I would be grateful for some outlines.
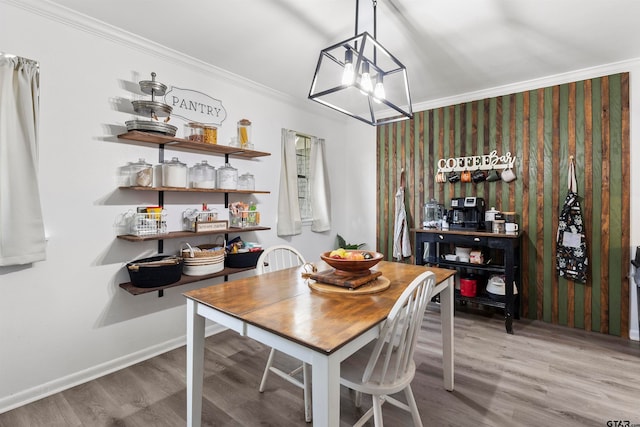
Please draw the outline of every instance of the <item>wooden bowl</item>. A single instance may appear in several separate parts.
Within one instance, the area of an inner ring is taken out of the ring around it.
[[[368,253],[373,257],[369,259],[360,260],[344,259],[332,258],[328,255],[332,252],[328,251],[321,254],[321,259],[336,270],[336,274],[342,274],[352,276],[362,276],[370,274],[369,269],[374,266],[383,259],[383,254],[374,251],[356,250],[347,250],[347,252],[355,252]]]

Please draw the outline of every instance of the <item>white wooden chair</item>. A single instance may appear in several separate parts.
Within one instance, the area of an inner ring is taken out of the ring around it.
[[[311,389],[311,378],[310,365],[303,363],[291,372],[287,372],[274,366],[274,360],[276,356],[276,350],[272,348],[270,352],[258,391],[263,392],[266,386],[267,378],[271,372],[279,376],[294,385],[303,389],[306,422],[311,422],[312,418]],[[286,245],[278,245],[266,249],[261,255],[257,262],[256,270],[257,274],[261,274],[301,265],[305,264],[306,262],[302,254],[293,247]],[[302,381],[295,377],[302,371]]]
[[[423,427],[410,385],[415,375],[415,365],[413,357],[425,310],[432,293],[435,281],[435,274],[427,271],[416,277],[397,300],[384,323],[379,337],[341,363],[341,384],[356,391],[355,406],[360,407],[361,393],[372,395],[373,407],[362,416],[354,426],[363,426],[373,415],[375,427],[383,427],[382,404],[387,402],[411,413],[414,426]],[[404,391],[407,404],[389,396]]]

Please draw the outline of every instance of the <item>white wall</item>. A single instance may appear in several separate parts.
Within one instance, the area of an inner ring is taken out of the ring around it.
[[[154,164],[158,161],[158,147],[127,144],[114,136],[125,131],[124,122],[135,117],[122,111],[131,110],[131,89],[155,71],[159,81],[170,86],[199,90],[221,100],[229,115],[219,130],[219,141],[225,143],[235,132],[235,121],[245,117],[253,121],[253,135],[257,150],[271,152],[271,156],[252,161],[230,159],[240,173],[251,171],[256,177],[256,189],[269,190],[271,194],[253,196],[262,212],[262,223],[272,227],[271,231],[241,234],[246,239],[268,246],[285,241],[301,249],[307,259],[317,259],[319,252],[333,248],[337,231],[351,236],[344,207],[335,200],[348,200],[352,192],[364,189],[340,185],[332,180],[349,168],[345,147],[354,139],[365,146],[375,146],[375,134],[370,126],[353,124],[347,117],[306,100],[295,100],[166,49],[57,9],[48,3],[27,2],[38,7],[33,11],[14,2],[0,1],[0,50],[39,61],[41,69],[41,105],[39,181],[46,232],[48,236],[47,260],[29,266],[0,268],[0,412],[183,344],[185,331],[184,291],[223,280],[219,278],[167,290],[161,299],[154,293],[132,297],[117,285],[128,280],[124,266],[128,261],[157,253],[157,242],[133,243],[116,239],[115,217],[137,206],[157,204],[156,192],[142,193],[117,189],[117,168],[141,157]],[[334,231],[317,234],[305,226],[302,235],[287,239],[277,238],[275,228],[280,157],[280,132],[283,127],[326,138],[333,204]],[[223,207],[223,196],[167,193],[164,201],[169,207],[170,229],[177,229],[183,208],[198,206],[203,201]],[[166,150],[165,159],[175,155],[190,166],[204,158],[216,166],[224,164],[224,157]],[[375,246],[375,228],[360,214],[356,238]],[[165,252],[177,251],[180,241],[165,241]],[[375,204],[360,211],[375,218]],[[211,241],[212,237],[198,237],[193,242]],[[376,177],[373,164],[366,175]]]

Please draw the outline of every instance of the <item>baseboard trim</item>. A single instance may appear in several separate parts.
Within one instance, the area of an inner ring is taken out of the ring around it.
[[[41,399],[73,387],[79,385],[154,357],[180,347],[186,345],[186,334],[185,336],[164,342],[96,366],[57,379],[0,399],[0,414]],[[205,336],[209,337],[228,329],[218,324],[209,325],[205,330]]]

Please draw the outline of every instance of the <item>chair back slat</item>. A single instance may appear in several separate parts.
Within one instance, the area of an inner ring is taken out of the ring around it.
[[[257,274],[261,274],[301,265],[306,262],[302,254],[296,248],[286,245],[277,245],[269,248],[264,251],[259,258],[256,266]]]
[[[397,300],[386,319],[363,374],[363,382],[373,382],[381,384],[390,383],[403,376],[411,366],[419,332],[428,301],[430,300],[435,281],[434,273],[426,271],[414,279]]]

